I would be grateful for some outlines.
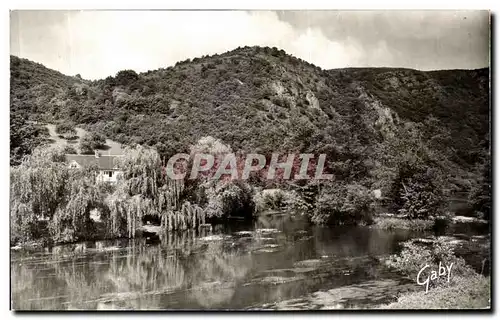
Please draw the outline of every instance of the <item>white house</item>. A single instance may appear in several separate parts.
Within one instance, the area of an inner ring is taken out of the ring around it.
[[[116,183],[118,177],[123,173],[117,165],[115,160],[121,155],[102,155],[96,151],[94,155],[89,155],[67,154],[66,159],[68,163],[69,168],[78,168],[96,166],[98,169],[98,173],[96,177],[96,182],[103,182]]]

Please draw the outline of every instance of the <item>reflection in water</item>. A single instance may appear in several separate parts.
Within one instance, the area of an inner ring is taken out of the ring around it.
[[[158,242],[152,243],[145,239],[102,241],[59,246],[39,252],[12,252],[11,268],[13,308],[19,310],[52,309],[239,309],[273,305],[292,309],[296,301],[314,308],[318,306],[310,301],[328,294],[338,294],[333,289],[356,288],[352,303],[366,303],[359,294],[373,287],[380,291],[380,285],[363,286],[377,280],[383,284],[400,283],[401,277],[387,269],[379,262],[380,258],[396,251],[399,242],[418,235],[405,231],[392,232],[362,227],[344,227],[330,228],[309,226],[302,217],[281,216],[263,216],[250,225],[220,225],[211,230],[207,229],[177,233],[162,234]],[[380,299],[380,294],[373,294],[374,299]],[[349,305],[349,301],[340,301],[345,305]]]

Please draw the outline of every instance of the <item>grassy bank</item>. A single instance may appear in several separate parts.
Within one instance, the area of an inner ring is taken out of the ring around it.
[[[454,246],[442,238],[437,238],[429,242],[423,243],[413,240],[402,243],[402,251],[398,254],[390,256],[385,262],[388,267],[405,275],[414,281],[419,277],[422,281],[426,278],[430,279],[427,293],[425,286],[421,286],[419,291],[402,294],[396,302],[381,306],[382,309],[482,309],[491,307],[491,278],[478,273],[462,258],[455,255]],[[440,264],[453,266],[449,278],[438,276],[435,280],[431,277],[433,270],[438,270]]]
[[[491,281],[490,277],[484,277],[480,275],[469,277],[464,277],[456,278],[455,281],[448,286],[435,288],[426,293],[425,290],[404,294],[399,297],[398,301],[387,305],[381,306],[381,309],[487,309],[491,308]]]

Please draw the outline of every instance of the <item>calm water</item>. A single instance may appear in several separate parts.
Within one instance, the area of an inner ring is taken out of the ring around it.
[[[347,227],[331,228],[309,226],[303,218],[282,215],[262,217],[250,224],[217,226],[212,230],[165,235],[156,241],[144,239],[89,242],[59,246],[37,252],[11,252],[11,280],[13,308],[19,310],[48,309],[290,309],[342,308],[351,307],[367,308],[392,301],[398,293],[415,287],[414,283],[387,269],[378,260],[397,251],[398,243],[413,237],[429,235],[401,230],[396,232],[360,227]]]

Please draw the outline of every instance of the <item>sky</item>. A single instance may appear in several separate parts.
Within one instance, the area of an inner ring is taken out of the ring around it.
[[[489,11],[484,11],[10,11],[10,53],[39,63],[68,75],[78,74],[87,79],[98,79],[117,74],[119,70],[130,69],[140,72],[167,67],[185,59],[225,52],[245,45],[275,46],[293,55],[326,69],[350,67],[400,67],[424,70],[451,69],[475,69],[489,66]]]

